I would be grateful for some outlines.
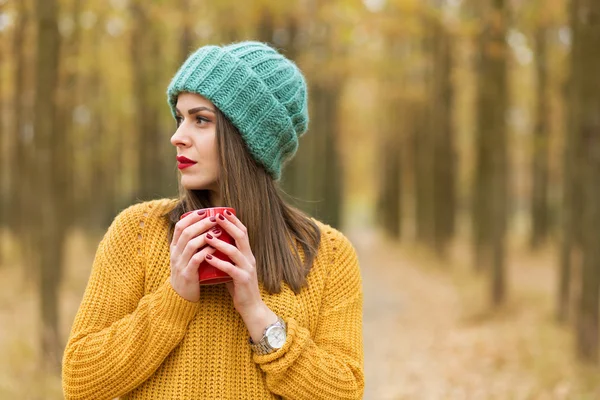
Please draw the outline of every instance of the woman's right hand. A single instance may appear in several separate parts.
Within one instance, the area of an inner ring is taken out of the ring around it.
[[[215,236],[220,236],[221,232],[219,227],[213,228],[218,224],[214,218],[207,218],[201,219],[205,216],[195,211],[186,216],[176,223],[172,240],[170,246],[170,253],[171,275],[170,281],[173,288],[181,297],[192,302],[199,302],[200,290],[198,270],[199,266],[205,259],[205,255],[214,253],[215,249],[206,245],[205,234],[212,229],[211,233]],[[204,247],[201,251],[197,250]]]

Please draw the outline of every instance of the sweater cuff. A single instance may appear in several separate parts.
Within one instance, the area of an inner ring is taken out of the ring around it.
[[[158,301],[155,307],[156,313],[167,323],[174,326],[180,326],[185,328],[194,317],[199,309],[200,302],[191,302],[181,297],[173,288],[169,280],[166,280],[158,290]]]
[[[287,337],[284,346],[280,349],[271,353],[263,355],[254,353],[253,359],[261,368],[264,372],[269,373],[275,372],[276,373],[281,372],[286,369],[302,354],[303,350],[310,341],[310,332],[305,328],[299,325],[295,319],[291,318],[286,320],[287,330]]]

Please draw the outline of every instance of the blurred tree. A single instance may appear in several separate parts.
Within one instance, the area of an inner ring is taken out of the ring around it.
[[[101,49],[102,38],[105,34],[105,28],[108,18],[106,9],[101,9],[91,35],[88,57],[92,60],[89,75],[85,82],[84,90],[87,95],[87,105],[91,110],[91,117],[93,121],[85,131],[85,142],[90,143],[91,172],[86,176],[88,181],[84,183],[87,189],[80,206],[80,213],[85,216],[86,225],[101,230],[111,221],[119,210],[119,199],[129,195],[121,190],[117,177],[124,172],[122,158],[125,145],[121,134],[111,134],[111,126],[115,126],[117,133],[123,128],[117,128],[118,124],[116,116],[111,116],[106,101],[110,95],[107,91],[105,83],[109,78],[103,74],[102,54]]]
[[[386,82],[382,96],[383,103],[382,107],[383,113],[378,122],[380,131],[379,147],[378,151],[380,171],[379,176],[379,190],[377,203],[378,217],[378,222],[391,238],[400,239],[402,230],[402,139],[407,127],[406,119],[408,114],[406,110],[407,104],[403,100],[402,96],[398,94],[400,83],[396,81],[388,74],[384,74],[381,81]],[[394,66],[400,62],[400,41],[389,38],[386,42],[388,56]]]
[[[493,305],[498,305],[504,301],[506,291],[504,262],[505,252],[505,237],[507,220],[508,186],[508,173],[506,119],[506,112],[508,103],[507,84],[507,45],[505,40],[507,29],[507,11],[505,0],[490,0],[480,3],[481,32],[478,39],[479,57],[478,71],[477,118],[477,155],[472,215],[476,268],[490,266],[491,300]]]
[[[34,205],[32,175],[33,166],[31,162],[33,158],[31,150],[32,134],[31,119],[26,117],[30,108],[27,67],[30,63],[27,42],[27,29],[30,22],[30,13],[27,1],[19,1],[17,5],[17,15],[13,33],[12,47],[13,61],[12,68],[13,79],[12,105],[13,109],[11,123],[14,151],[9,151],[9,156],[14,153],[14,157],[8,159],[15,167],[10,169],[11,194],[9,224],[19,239],[21,254],[25,266],[34,266],[32,258],[34,254],[31,235],[32,231],[31,227],[33,219],[29,211]]]
[[[312,76],[308,81],[310,97],[309,105],[310,111],[310,133],[300,139],[301,144],[296,157],[292,159],[286,168],[282,185],[285,191],[293,198],[301,209],[335,227],[339,227],[341,214],[343,173],[339,159],[338,118],[339,104],[344,83],[344,74],[340,66],[344,56],[344,48],[343,35],[337,30],[344,28],[332,26],[332,21],[328,18],[335,10],[336,5],[311,2],[308,18],[314,23],[304,28],[310,32],[309,44],[301,50],[310,52],[311,64],[307,71],[311,68],[318,68],[321,72]],[[298,53],[296,36],[300,34],[295,21],[288,19],[286,24],[292,56]]]
[[[413,167],[414,173],[415,197],[416,236],[418,240],[434,248],[434,195],[433,162],[432,150],[434,146],[433,141],[434,140],[433,133],[429,126],[427,104],[416,104],[413,116],[413,133],[414,163]]]
[[[269,7],[265,3],[260,9],[259,19],[257,25],[257,40],[273,45],[274,27],[273,15]],[[230,34],[230,36],[235,36],[234,34]]]
[[[179,0],[179,6],[178,8],[181,14],[181,33],[179,41],[180,45],[180,51],[179,62],[182,63],[186,60],[190,53],[194,50],[193,45],[193,41],[192,24],[194,13],[192,13],[191,7],[190,0]]]
[[[167,163],[161,156],[161,148],[163,144],[160,128],[160,110],[157,102],[163,101],[163,90],[157,86],[162,82],[160,72],[162,64],[156,61],[156,55],[161,54],[160,34],[156,25],[159,21],[149,16],[159,13],[154,10],[155,5],[137,0],[131,0],[130,5],[131,21],[131,39],[130,46],[133,88],[135,107],[135,115],[142,116],[139,123],[135,124],[139,146],[138,177],[139,185],[136,198],[147,200],[168,195],[168,191],[165,186],[168,181],[165,177],[167,169]]]
[[[381,103],[376,125],[379,131],[377,152],[378,158],[378,188],[376,208],[377,222],[388,236],[394,239],[400,239],[404,220],[402,211],[406,185],[403,179],[403,167],[404,157],[402,144],[410,139],[412,116],[410,109],[411,103],[406,92],[407,83],[408,55],[408,49],[413,39],[411,34],[394,23],[401,14],[398,4],[389,1],[380,15],[373,23],[378,28],[372,27],[373,35],[381,36],[383,55],[375,65],[379,84],[378,89],[378,97]]]
[[[4,70],[4,65],[6,58],[5,40],[6,32],[0,28],[0,267],[4,266],[4,251],[3,230],[8,227],[7,217],[8,215],[8,204],[11,192],[7,186],[5,177],[7,169],[6,165],[7,141],[7,135],[5,135],[4,102],[4,78],[3,74]],[[4,10],[4,4],[0,4],[0,15],[2,15]]]
[[[414,167],[416,234],[417,239],[431,247],[435,248],[435,222],[434,218],[435,198],[434,159],[435,136],[432,124],[431,106],[430,102],[432,94],[433,70],[431,59],[434,49],[432,37],[429,33],[430,17],[421,11],[420,21],[425,31],[415,37],[418,42],[418,49],[423,58],[422,73],[416,75],[420,81],[421,89],[425,91],[423,104],[417,103],[414,115],[413,143],[414,149]]]
[[[378,207],[379,222],[382,226],[385,232],[392,238],[397,239],[401,238],[402,220],[402,189],[401,178],[402,174],[401,151],[401,137],[397,127],[401,126],[399,123],[398,113],[389,115],[385,122],[384,132],[384,137],[381,141],[379,153],[381,165],[381,181],[379,190]],[[397,128],[392,130],[389,125]],[[398,108],[398,102],[394,105]]]
[[[571,287],[573,279],[573,263],[576,249],[581,249],[582,241],[582,211],[584,207],[583,201],[582,186],[583,149],[581,140],[579,115],[580,87],[586,84],[581,75],[582,62],[577,60],[588,56],[581,47],[579,28],[580,24],[577,20],[579,1],[571,1],[570,6],[570,25],[572,40],[570,58],[570,69],[566,84],[565,93],[567,108],[567,116],[563,163],[563,183],[562,204],[560,262],[557,314],[558,320],[566,322],[568,318],[571,301]]]
[[[428,120],[433,137],[433,146],[431,156],[433,164],[432,168],[433,176],[433,247],[440,255],[445,254],[446,248],[454,233],[456,201],[456,192],[455,188],[456,176],[456,165],[455,161],[452,113],[453,108],[452,65],[453,39],[448,29],[443,22],[442,10],[437,10],[436,14],[429,18],[432,46],[431,60],[432,64],[432,81],[430,91],[429,110],[431,114]]]
[[[65,133],[57,130],[56,111],[56,102],[60,45],[60,36],[58,30],[58,6],[56,0],[36,0],[37,44],[35,111],[33,115],[35,139],[35,186],[36,200],[40,199],[34,208],[28,210],[32,215],[36,223],[33,232],[35,239],[37,272],[40,294],[40,314],[42,319],[41,346],[45,361],[49,367],[60,371],[62,348],[58,325],[58,290],[62,274],[63,248],[66,230],[65,221],[61,219],[65,193],[60,191],[63,170],[59,167],[66,157],[64,144]]]
[[[547,32],[546,21],[540,21],[535,33],[535,61],[537,84],[535,127],[533,138],[533,158],[532,169],[533,185],[531,193],[532,225],[530,244],[533,249],[537,248],[548,236],[549,224],[549,214],[548,191],[549,169],[550,113],[549,106],[550,98],[548,78],[547,39]]]
[[[581,287],[579,317],[577,322],[577,345],[578,355],[582,360],[598,362],[599,358],[600,263],[600,193],[598,183],[600,179],[600,77],[600,54],[597,50],[600,45],[600,3],[594,0],[575,0],[573,4],[572,13],[573,33],[572,72],[576,77],[573,83],[574,117],[572,121],[576,121],[576,129],[573,134],[579,136],[583,155],[581,173],[583,192],[583,268],[581,278]]]
[[[75,221],[77,214],[74,199],[74,151],[73,112],[79,100],[77,91],[80,72],[78,66],[81,38],[81,25],[78,18],[81,14],[82,0],[73,0],[68,18],[73,24],[73,29],[63,34],[67,37],[61,44],[61,58],[63,67],[59,71],[59,83],[57,87],[58,110],[56,124],[56,131],[63,134],[57,135],[58,145],[64,155],[58,159],[58,163],[54,165],[56,169],[57,191],[62,194],[62,206],[60,218],[68,227]]]

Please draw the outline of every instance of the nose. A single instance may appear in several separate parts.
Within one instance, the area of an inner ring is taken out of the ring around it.
[[[173,146],[178,147],[187,147],[191,145],[191,141],[190,136],[186,133],[185,122],[182,122],[180,126],[176,130],[172,136],[170,141]]]

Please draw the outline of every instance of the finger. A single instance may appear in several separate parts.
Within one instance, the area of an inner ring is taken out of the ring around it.
[[[199,266],[202,262],[206,260],[206,255],[212,255],[216,250],[208,246],[193,255],[188,263],[182,272],[185,276],[192,276],[192,274],[198,275],[198,270]]]
[[[219,239],[212,235],[209,232],[206,236],[206,242],[212,247],[213,247],[229,257],[233,262],[233,263],[239,267],[246,269],[249,267],[249,261],[247,257],[243,254],[242,254],[238,248],[224,241]]]
[[[227,261],[222,260],[216,257],[211,254],[207,254],[205,257],[206,262],[218,269],[229,275],[234,281],[240,281],[243,275],[247,273],[233,265],[233,264]]]
[[[186,215],[178,221],[175,225],[173,236],[171,244],[172,246],[176,246],[181,235],[184,230],[189,226],[198,221],[202,219],[206,213],[206,211],[201,211],[197,212],[191,212]]]
[[[245,255],[248,257],[252,255],[251,246],[250,248],[249,239],[247,233],[247,229],[235,215],[227,210],[224,214],[217,214],[217,223],[235,240],[237,248]],[[229,213],[230,215],[226,214]]]
[[[195,237],[188,241],[183,250],[181,254],[182,259],[186,262],[200,249],[201,249],[207,244],[206,239],[206,235],[208,232]],[[216,226],[209,230],[210,234],[214,237],[219,237],[222,232],[222,228]]]
[[[218,224],[214,218],[204,218],[203,220],[197,221],[185,228],[181,234],[178,242],[176,246],[176,250],[181,254],[184,250],[188,242],[198,236],[204,233],[213,227],[214,227]]]

